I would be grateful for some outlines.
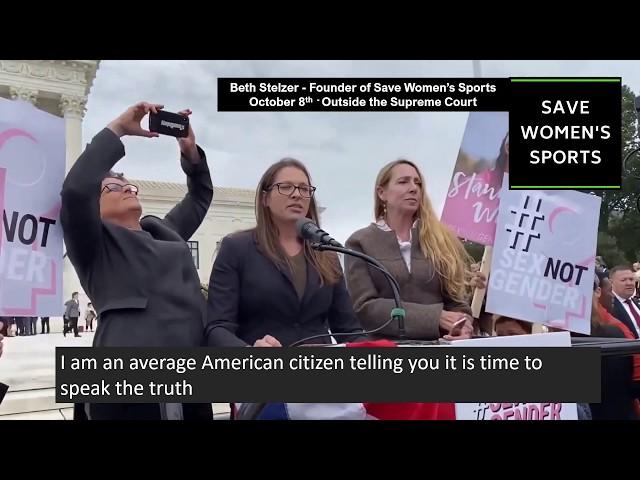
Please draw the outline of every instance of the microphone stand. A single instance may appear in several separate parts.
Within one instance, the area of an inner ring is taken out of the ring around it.
[[[391,312],[391,318],[398,322],[398,337],[402,339],[406,337],[404,320],[406,314],[401,302],[400,297],[399,286],[396,280],[380,262],[369,256],[360,252],[343,247],[315,242],[310,245],[314,250],[323,251],[327,250],[345,254],[359,258],[372,265],[377,269],[382,272],[392,288],[394,299],[395,307]]]

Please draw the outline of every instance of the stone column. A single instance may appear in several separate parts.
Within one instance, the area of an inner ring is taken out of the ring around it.
[[[18,99],[29,102],[34,105],[35,105],[38,95],[38,90],[25,87],[15,86],[10,86],[10,93],[11,99],[15,100]]]
[[[82,151],[82,120],[84,115],[87,98],[83,96],[61,95],[60,108],[65,120],[66,144],[66,171],[68,172],[71,167],[77,159]],[[63,301],[70,299],[72,292],[77,291],[81,293],[81,303],[84,298],[83,291],[75,271],[68,258],[65,257],[63,271]]]
[[[60,109],[65,119],[66,143],[66,170],[67,172],[79,156],[82,150],[82,120],[84,115],[87,98],[84,96],[61,95]]]

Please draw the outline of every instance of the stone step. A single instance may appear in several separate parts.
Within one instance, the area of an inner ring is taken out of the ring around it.
[[[73,408],[72,404],[66,403],[55,403],[55,388],[45,388],[43,389],[36,389],[17,391],[9,391],[0,405],[0,420],[4,416],[9,415],[58,410],[68,408]]]
[[[73,419],[73,405],[68,403],[55,403],[55,389],[51,388],[45,388],[43,389],[37,389],[18,391],[9,391],[0,405],[0,420],[13,419]],[[215,403],[211,405],[217,419],[223,419],[228,418],[230,410],[229,404],[225,403]]]
[[[5,415],[0,416],[0,420],[66,420],[65,414],[67,409],[57,410],[50,410],[34,412],[20,413]],[[72,409],[70,409],[72,416]]]

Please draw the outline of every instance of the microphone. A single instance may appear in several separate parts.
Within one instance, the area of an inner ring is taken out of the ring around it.
[[[327,250],[352,256],[363,260],[371,266],[381,272],[385,276],[391,287],[393,294],[395,306],[390,313],[390,317],[387,322],[377,328],[366,331],[345,333],[335,332],[324,334],[316,335],[298,340],[288,347],[292,347],[300,345],[310,340],[328,337],[341,337],[357,335],[365,335],[375,333],[383,329],[393,321],[396,321],[398,325],[398,336],[402,339],[406,337],[404,321],[406,314],[400,298],[400,290],[398,282],[382,264],[374,258],[358,251],[346,248],[334,239],[326,232],[322,230],[308,218],[301,218],[296,223],[296,228],[299,236],[303,239],[311,242],[311,246],[314,250],[323,251]]]
[[[324,245],[329,245],[337,247],[342,247],[342,245],[334,239],[326,232],[318,227],[311,219],[305,217],[299,219],[296,223],[296,229],[300,238],[307,240],[313,243],[318,243]]]

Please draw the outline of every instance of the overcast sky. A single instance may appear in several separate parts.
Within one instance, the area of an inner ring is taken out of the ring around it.
[[[171,112],[190,107],[194,111],[191,120],[198,142],[206,150],[215,186],[254,189],[267,166],[284,157],[291,156],[304,162],[310,171],[318,200],[325,208],[322,227],[342,242],[354,231],[366,225],[372,220],[373,184],[378,171],[385,164],[402,156],[417,162],[426,178],[426,187],[436,209],[440,213],[464,130],[468,113],[424,112],[337,113],[275,112],[243,113],[217,112],[217,77],[473,77],[472,61],[227,61],[102,61],[89,97],[83,131],[84,143],[130,105],[142,100],[161,103]],[[619,76],[637,95],[640,91],[640,63],[636,61],[481,61],[482,76],[489,77],[530,76]],[[124,138],[127,156],[115,167],[131,178],[165,181],[185,182],[177,160],[178,148],[174,138],[162,137],[157,139]]]

